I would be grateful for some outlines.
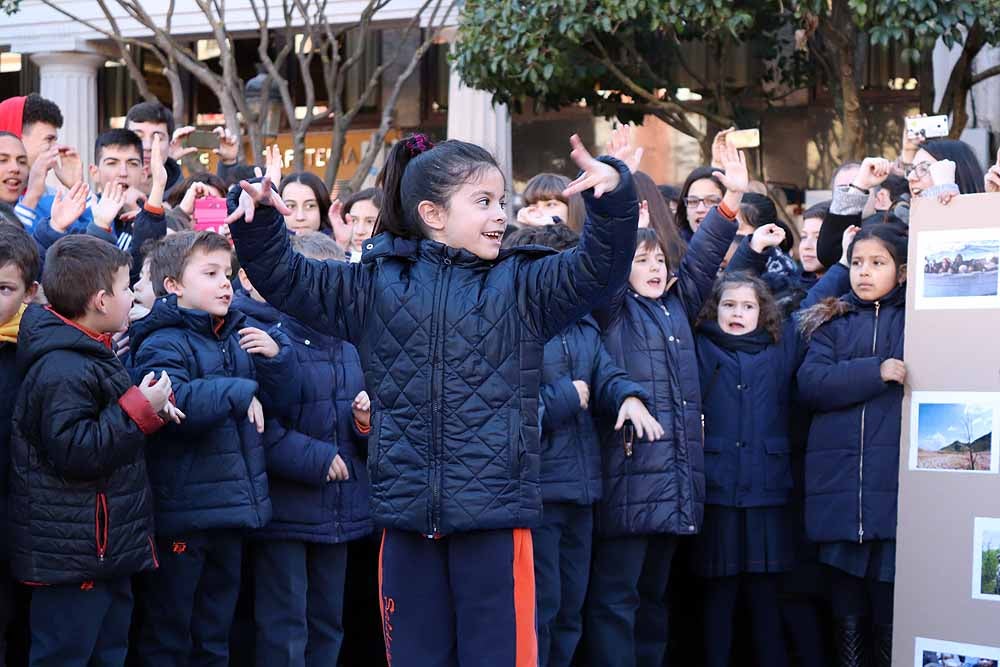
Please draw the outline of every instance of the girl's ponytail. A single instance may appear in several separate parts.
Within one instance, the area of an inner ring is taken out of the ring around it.
[[[390,150],[385,163],[376,180],[376,184],[384,190],[384,200],[379,212],[373,235],[385,232],[404,238],[418,239],[423,237],[423,233],[407,221],[402,198],[402,182],[407,167],[414,158],[435,147],[424,134],[416,134],[397,142]]]

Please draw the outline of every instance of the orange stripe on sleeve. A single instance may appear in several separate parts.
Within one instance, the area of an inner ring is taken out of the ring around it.
[[[516,646],[516,667],[538,667],[538,651],[536,630],[535,587],[532,539],[530,529],[519,528],[513,530],[513,547],[514,553],[513,564]]]

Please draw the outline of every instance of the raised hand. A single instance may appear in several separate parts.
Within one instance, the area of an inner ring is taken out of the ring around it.
[[[853,182],[854,187],[858,189],[867,191],[882,184],[892,172],[892,164],[890,161],[880,157],[867,157],[863,161],[858,173]]]
[[[328,211],[328,217],[330,221],[334,235],[334,239],[340,247],[346,250],[350,247],[353,232],[353,223],[347,220],[344,215],[344,202],[338,198],[333,200]]]
[[[648,200],[641,200],[640,205],[638,224],[638,228],[648,228],[650,225],[650,217]]]
[[[620,181],[620,175],[617,170],[609,165],[595,159],[584,146],[579,136],[574,134],[570,139],[572,150],[570,156],[583,173],[576,179],[569,184],[563,192],[564,198],[593,188],[594,198],[599,198],[607,192],[613,191],[618,185]]]
[[[110,230],[115,219],[126,202],[126,188],[120,184],[111,182],[105,184],[98,202],[91,207],[94,223],[103,229]]]
[[[786,239],[786,233],[784,229],[775,224],[767,224],[756,229],[751,238],[750,244],[755,253],[761,254],[770,248],[779,246]]]
[[[1000,192],[1000,149],[998,149],[996,162],[987,172],[985,176],[985,191],[991,193]]]
[[[623,161],[629,169],[631,173],[635,173],[638,169],[645,150],[641,147],[637,148],[633,147],[632,142],[633,131],[631,125],[620,125],[612,131],[609,140],[606,145],[606,153],[611,156]]]
[[[625,399],[620,407],[615,427],[615,431],[620,431],[624,426],[625,422],[631,421],[635,429],[637,438],[645,438],[651,442],[661,439],[664,434],[664,430],[657,420],[650,414],[642,401],[634,396]]]
[[[734,126],[717,133],[713,140],[711,149],[712,153],[711,166],[720,169],[725,169],[725,151],[728,147],[727,139],[727,135],[735,130]]]
[[[859,226],[851,225],[842,233],[842,255],[840,261],[844,266],[849,266],[848,256],[848,252],[855,237],[861,228]]]
[[[281,174],[281,154],[277,144],[265,149],[265,155],[267,168],[260,182],[252,184],[244,180],[239,183],[242,190],[236,210],[226,218],[225,223],[231,224],[243,218],[246,223],[252,222],[256,206],[271,206],[283,215],[288,215],[292,212],[284,203],[273,188],[271,184],[280,182]]]
[[[202,182],[194,181],[185,193],[178,207],[181,210],[190,217],[193,215],[196,200],[208,196],[209,194],[208,186]]]
[[[153,141],[151,147],[150,163],[148,167],[151,179],[151,187],[148,202],[151,206],[160,207],[163,202],[163,196],[166,186],[168,177],[162,153],[161,142],[157,141]]]
[[[941,185],[955,184],[956,163],[951,160],[938,160],[929,166],[929,172],[934,186]]]
[[[236,163],[238,159],[239,145],[239,138],[227,129],[223,127],[217,127],[212,131],[220,137],[220,145],[218,149],[213,149],[213,151],[219,158],[222,163],[226,165],[230,165]]]
[[[64,233],[83,213],[86,208],[89,191],[89,186],[81,181],[72,186],[69,190],[61,189],[55,194],[52,204],[49,225],[55,232]]]
[[[56,167],[59,155],[58,147],[54,146],[38,155],[29,172],[26,189],[22,200],[25,206],[35,208],[46,190],[46,180],[49,170]]]
[[[190,154],[198,152],[198,147],[186,147],[183,140],[197,129],[192,126],[184,126],[175,129],[170,141],[168,151],[168,156],[178,162],[184,157]]]
[[[81,158],[78,151],[74,148],[64,145],[57,146],[58,156],[54,171],[57,178],[65,187],[70,188],[83,180],[83,167]]]
[[[716,174],[728,192],[732,191],[741,195],[748,190],[750,181],[748,168],[745,155],[742,151],[730,146],[726,143],[720,150],[720,157],[722,161],[724,172]]]

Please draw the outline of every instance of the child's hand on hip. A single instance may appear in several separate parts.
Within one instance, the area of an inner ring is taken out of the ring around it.
[[[347,481],[349,478],[349,472],[345,462],[339,454],[335,456],[327,473],[326,479],[328,482],[337,481]]]
[[[636,436],[640,438],[644,437],[652,443],[664,437],[664,429],[655,418],[651,415],[642,401],[633,396],[625,399],[621,405],[615,427],[615,431],[620,431],[628,420],[635,426]]]
[[[276,341],[263,330],[253,327],[242,328],[239,332],[240,338],[240,345],[242,349],[251,354],[258,354],[266,358],[274,358],[281,351]]]
[[[352,410],[354,418],[358,424],[365,428],[370,427],[371,415],[371,404],[370,399],[366,391],[361,391],[354,399],[352,405]]]

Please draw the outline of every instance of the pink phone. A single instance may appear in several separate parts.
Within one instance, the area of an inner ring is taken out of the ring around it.
[[[217,197],[203,197],[195,201],[194,216],[194,228],[199,231],[205,230],[216,231],[225,224],[225,218],[228,216],[226,199]]]

